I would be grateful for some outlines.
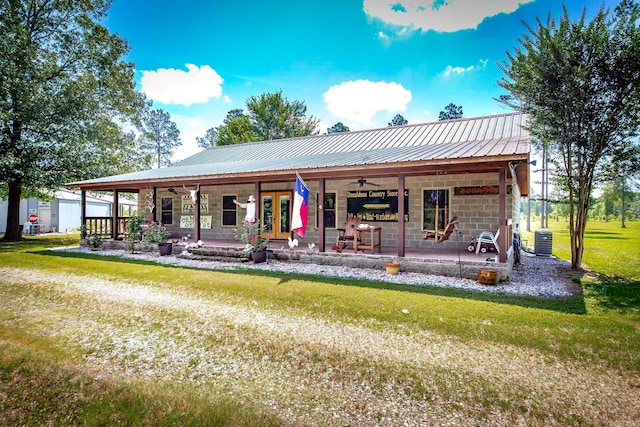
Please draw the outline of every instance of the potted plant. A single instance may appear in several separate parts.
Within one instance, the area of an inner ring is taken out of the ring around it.
[[[234,230],[235,238],[245,245],[244,251],[248,253],[252,260],[257,263],[266,261],[266,251],[268,243],[268,239],[262,236],[262,228],[259,221],[253,222],[253,223],[243,220],[242,224]]]
[[[170,255],[172,252],[172,243],[167,241],[169,234],[165,226],[158,222],[152,222],[148,227],[145,234],[145,240],[149,243],[158,245],[160,256]]]

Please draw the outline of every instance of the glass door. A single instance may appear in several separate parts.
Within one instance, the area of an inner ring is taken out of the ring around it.
[[[279,191],[275,192],[265,192],[261,193],[261,218],[263,229],[264,236],[272,239],[286,239],[290,237],[291,227],[291,219],[292,195],[291,191]]]

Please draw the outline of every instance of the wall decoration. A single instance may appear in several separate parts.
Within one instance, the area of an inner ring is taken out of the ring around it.
[[[374,190],[367,190],[347,191],[347,213],[348,217],[353,217],[358,216],[364,221],[372,221],[391,222],[398,221],[398,190],[390,190],[376,189]],[[405,221],[409,221],[409,190],[405,190],[404,197]]]
[[[182,215],[180,218],[180,228],[186,228],[193,229],[195,225],[194,219],[194,215]],[[212,216],[200,216],[200,229],[212,229]]]
[[[495,195],[499,194],[499,186],[471,186],[467,187],[454,187],[454,195],[458,196],[477,195]],[[507,194],[511,194],[512,189],[510,184],[507,187]]]
[[[181,195],[182,203],[182,214],[194,214],[194,206],[193,201],[190,195]],[[208,213],[208,194],[200,194],[200,213]]]

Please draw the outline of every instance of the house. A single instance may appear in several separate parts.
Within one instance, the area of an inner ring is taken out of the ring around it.
[[[498,261],[508,265],[513,227],[519,223],[520,198],[529,193],[529,169],[530,137],[526,128],[527,116],[520,113],[496,115],[367,130],[216,147],[203,151],[169,167],[69,183],[82,191],[111,191],[117,194],[128,192],[140,194],[139,212],[145,212],[148,220],[162,221],[175,236],[190,234],[201,240],[233,240],[234,229],[244,218],[244,211],[233,202],[234,198],[243,203],[252,194],[257,202],[257,214],[271,240],[286,239],[291,236],[291,212],[296,173],[302,177],[310,191],[308,227],[301,244],[314,243],[320,252],[330,252],[336,240],[337,231],[349,217],[357,216],[370,225],[378,227],[381,246],[394,249],[394,256],[405,257],[406,250],[452,250],[458,243],[452,239],[439,243],[424,238],[426,230],[443,230],[453,215],[458,217],[457,227],[465,242],[483,231],[500,232],[498,243],[501,248]],[[118,238],[123,229],[121,217],[113,216],[111,221],[120,225],[110,228],[111,237]],[[82,216],[89,222],[90,216],[86,210]]]
[[[43,232],[67,232],[80,229],[81,223],[81,192],[67,189],[58,189],[51,200],[44,200],[36,198],[22,199],[20,205],[20,224],[28,223],[29,217],[37,219],[34,223],[39,224],[38,231]],[[86,196],[86,212],[88,217],[111,217],[112,196],[106,195]],[[137,202],[121,198],[119,204],[121,215],[130,214],[137,208]],[[0,201],[0,233],[4,233],[6,230],[8,201]]]

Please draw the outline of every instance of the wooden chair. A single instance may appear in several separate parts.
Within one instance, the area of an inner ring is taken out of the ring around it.
[[[454,232],[457,221],[457,216],[452,216],[443,231],[436,228],[435,230],[426,230],[424,235],[424,239],[428,239],[433,238],[435,243],[438,243],[449,239],[450,235]]]
[[[356,232],[361,222],[361,218],[357,217],[353,217],[348,219],[345,224],[345,228],[337,228],[338,233],[337,237],[336,244],[333,249],[340,253],[341,253],[347,245],[347,244],[351,244],[353,248],[354,239],[356,239],[358,235]]]

